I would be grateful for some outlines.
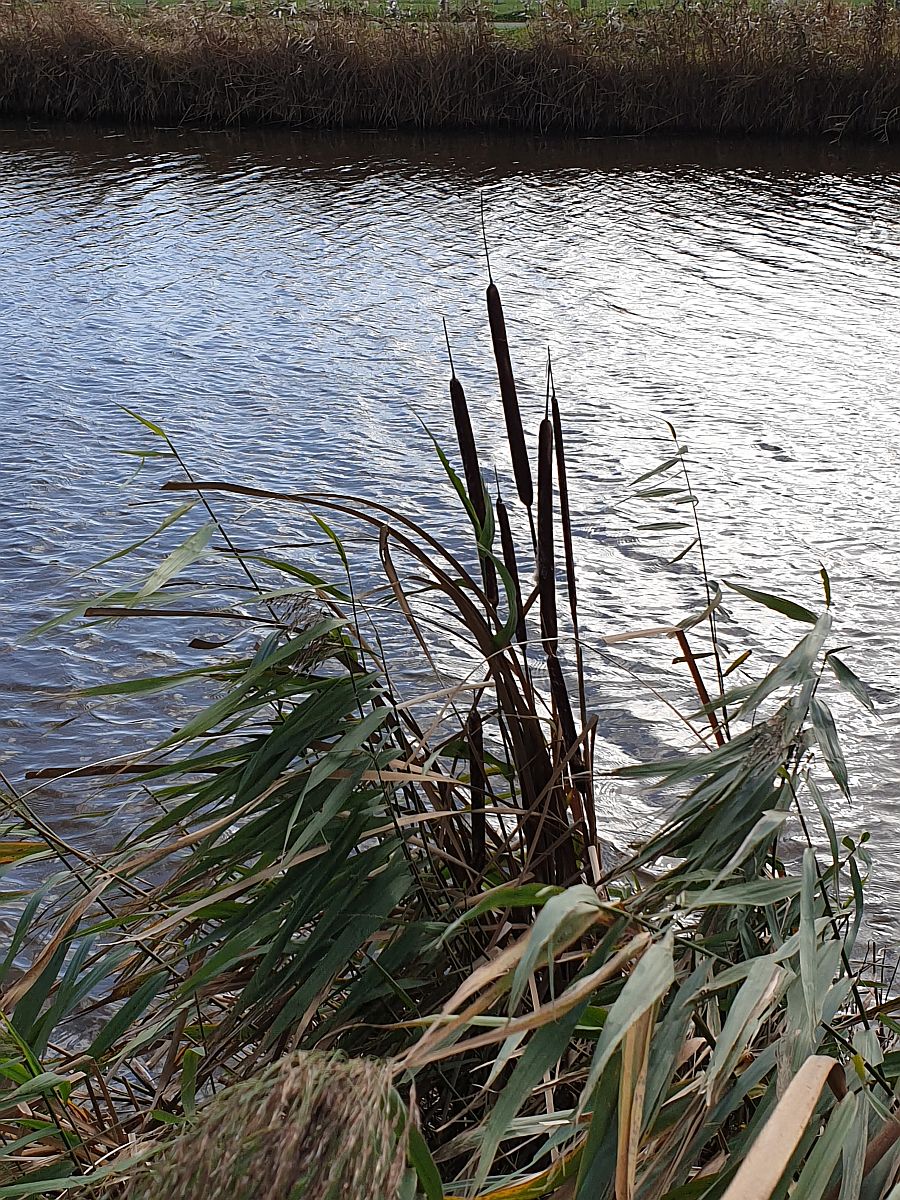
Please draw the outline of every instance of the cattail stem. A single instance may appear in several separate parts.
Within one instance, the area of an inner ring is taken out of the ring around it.
[[[527,631],[515,548],[510,525],[508,511],[504,502],[498,495],[495,506],[495,510],[500,533],[502,553],[504,564],[513,581],[517,616],[516,631],[516,639],[524,647],[527,643]]]
[[[571,751],[578,741],[572,709],[558,652],[558,622],[555,571],[553,514],[553,424],[547,416],[541,423],[539,431],[537,506],[537,585],[539,598],[542,642],[547,657],[548,677],[566,748]],[[584,821],[583,805],[577,801],[573,805],[577,821]],[[579,754],[575,765],[577,774],[581,775]]]
[[[484,763],[484,745],[482,720],[476,709],[472,709],[466,724],[466,735],[469,749],[472,841],[471,846],[472,865],[479,872],[483,870],[486,862],[486,818],[485,803],[487,787],[487,781]]]
[[[548,377],[556,462],[560,517],[563,540],[566,580],[575,647],[575,666],[577,681],[580,717],[582,730],[586,730],[588,725],[583,656],[577,608],[577,580],[575,566],[565,455],[560,410],[553,381],[552,366],[548,361]],[[578,782],[583,795],[585,811],[592,843],[596,842],[596,815],[593,802],[593,784],[590,774],[590,757],[581,756],[583,766],[587,762],[587,772],[582,774]]]
[[[549,654],[555,654],[558,634],[555,575],[553,511],[553,430],[551,421],[545,417],[541,422],[539,430],[537,510],[537,583],[540,608],[541,634],[545,651]]]

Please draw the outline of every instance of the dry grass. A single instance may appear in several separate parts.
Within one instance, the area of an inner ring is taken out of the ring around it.
[[[563,10],[511,33],[484,21],[411,23],[331,16],[314,21],[231,15],[181,8],[127,14],[56,1],[10,6],[0,16],[0,111],[43,118],[106,119],[137,123],[254,124],[439,128],[500,127],[579,133],[707,132],[888,138],[900,125],[900,11],[881,1],[856,9],[837,3],[719,1],[623,7],[600,17],[581,18]]]
[[[390,1066],[373,1060],[346,1060],[334,1055],[300,1053],[288,1056],[244,1082],[226,1089],[202,1110],[202,1117],[186,1134],[170,1142],[162,1155],[137,1173],[126,1190],[127,1200],[177,1200],[195,1197],[205,1200],[295,1200],[379,1200],[396,1195],[405,1162],[405,1137],[398,1137],[398,1113],[392,1110]]]

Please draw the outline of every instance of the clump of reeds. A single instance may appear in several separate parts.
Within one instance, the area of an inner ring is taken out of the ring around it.
[[[696,573],[700,611],[671,625],[599,638],[595,656],[628,639],[678,655],[694,682],[693,712],[677,709],[688,748],[617,772],[667,792],[660,827],[614,863],[606,860],[582,657],[567,651],[580,622],[560,404],[549,368],[534,471],[497,286],[486,297],[516,482],[507,507],[486,486],[463,386],[451,366],[451,399],[463,470],[436,444],[437,459],[460,503],[469,550],[442,541],[398,508],[350,496],[279,491],[185,475],[164,484],[182,503],[161,531],[202,510],[204,523],[167,558],[170,571],[72,614],[92,619],[231,621],[235,631],[206,666],[88,689],[94,699],[212,684],[209,704],[143,757],[71,769],[155,800],[159,812],[100,860],[67,846],[12,788],[6,857],[52,856],[60,871],[27,903],[0,972],[0,1189],[9,1200],[58,1190],[146,1200],[204,1197],[540,1200],[871,1200],[890,1195],[900,1141],[895,998],[853,962],[863,911],[864,846],[835,835],[826,789],[851,787],[827,693],[837,686],[871,709],[869,692],[830,645],[831,591],[825,572],[819,611],[738,583],[728,585],[737,598],[770,608],[802,630],[792,650],[754,673],[745,652],[727,664],[714,619],[723,597],[707,576],[701,536],[677,557]],[[425,694],[394,690],[394,666],[359,628],[368,598],[354,594],[342,526],[375,533],[394,618],[434,675]],[[293,562],[235,548],[217,511],[223,493],[313,521],[342,566],[341,589]],[[664,481],[638,493],[643,501],[696,507],[681,446],[637,481]],[[191,605],[169,587],[203,555],[219,569],[194,581]],[[464,641],[467,672],[448,678],[439,661],[448,637]],[[144,420],[144,430],[181,462],[163,428]],[[307,598],[294,613],[272,602],[288,591]],[[99,1011],[106,1020],[72,1038],[80,1020]]]
[[[562,5],[511,33],[480,15],[469,21],[381,21],[323,10],[290,20],[256,13],[244,16],[181,5],[124,11],[64,0],[5,5],[0,13],[0,111],[46,118],[216,125],[279,123],[294,125],[441,128],[496,127],[583,133],[706,132],[889,138],[900,124],[900,9],[881,0],[856,6],[829,0],[666,0],[659,4],[616,5],[601,15],[572,14]]]

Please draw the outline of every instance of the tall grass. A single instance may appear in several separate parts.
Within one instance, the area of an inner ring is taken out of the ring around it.
[[[829,0],[703,0],[615,6],[601,16],[572,15],[565,6],[510,32],[481,17],[463,23],[378,21],[350,14],[286,19],[261,15],[235,16],[201,7],[118,11],[64,0],[9,4],[0,10],[0,111],[44,118],[222,126],[274,122],[297,126],[454,128],[489,127],[577,133],[683,133],[813,135],[887,138],[897,131],[900,106],[900,12],[882,0],[856,8]]]
[[[869,707],[868,691],[832,647],[828,577],[819,612],[745,585],[732,585],[733,602],[764,605],[798,628],[794,648],[753,675],[745,657],[727,663],[714,620],[723,590],[707,578],[697,611],[662,629],[625,634],[659,655],[678,647],[698,686],[697,711],[681,714],[692,748],[618,771],[666,796],[660,827],[623,861],[605,843],[582,658],[568,651],[579,615],[559,400],[550,386],[532,486],[511,514],[484,484],[462,385],[454,371],[451,391],[466,481],[438,445],[435,462],[457,500],[470,551],[454,549],[397,509],[354,497],[273,491],[222,480],[173,479],[164,490],[193,500],[176,519],[202,521],[145,581],[72,613],[79,620],[162,620],[231,621],[236,634],[209,666],[90,689],[93,698],[158,694],[193,681],[210,686],[209,703],[141,758],[72,769],[136,798],[150,794],[160,815],[99,862],[62,844],[24,796],[9,790],[10,862],[40,851],[59,868],[27,903],[0,974],[0,1195],[304,1197],[679,1200],[878,1200],[891,1194],[900,1157],[897,1087],[900,1070],[890,998],[855,965],[866,851],[836,836],[824,795],[850,786],[827,693],[840,687]],[[246,498],[312,524],[338,556],[342,572],[330,583],[298,564],[236,549],[220,516],[223,497]],[[400,626],[434,680],[424,695],[397,680],[376,636],[386,620]],[[643,501],[695,503],[680,446],[636,483]],[[359,595],[340,529],[368,528],[384,569],[381,588]],[[520,452],[504,339],[495,338],[504,406]],[[694,542],[683,555],[703,577],[706,556]],[[176,454],[163,429],[143,419],[144,432]]]

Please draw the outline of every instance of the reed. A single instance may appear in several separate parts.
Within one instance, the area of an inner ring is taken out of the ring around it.
[[[30,117],[213,126],[279,123],[296,126],[442,129],[484,127],[594,134],[647,132],[792,135],[887,139],[900,125],[900,10],[882,0],[855,7],[833,0],[663,0],[662,4],[617,5],[600,15],[571,14],[564,6],[511,32],[481,17],[468,21],[382,21],[330,13],[287,19],[177,6],[124,11],[65,0],[5,4],[0,13],[0,112]]]

